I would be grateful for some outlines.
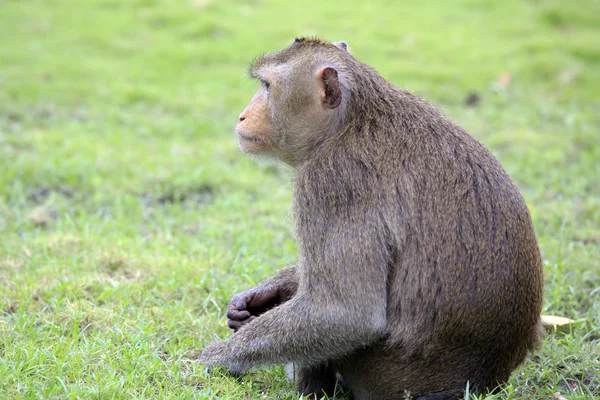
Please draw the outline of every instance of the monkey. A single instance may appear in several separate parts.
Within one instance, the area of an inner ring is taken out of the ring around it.
[[[208,368],[222,366],[237,375],[259,365],[293,363],[297,390],[304,395],[331,395],[340,383],[358,400],[416,399],[438,400],[462,398],[466,388],[477,394],[495,390],[540,342],[543,277],[541,257],[529,211],[516,185],[488,149],[431,103],[411,92],[392,85],[371,67],[352,56],[345,43],[331,43],[318,38],[298,38],[285,49],[257,57],[250,69],[251,77],[260,82],[260,87],[235,124],[239,147],[247,155],[275,158],[292,167],[294,232],[298,245],[298,263],[230,299],[227,310],[228,326],[235,332],[225,339],[206,345],[198,360]]]

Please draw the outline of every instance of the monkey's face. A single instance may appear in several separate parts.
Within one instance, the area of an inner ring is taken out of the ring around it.
[[[248,105],[240,114],[236,127],[238,142],[242,151],[249,154],[274,156],[293,166],[306,159],[311,150],[331,129],[333,118],[342,100],[342,94],[338,79],[338,71],[317,59],[312,55],[308,56],[286,48],[284,52],[265,55],[257,59],[251,69],[251,77],[260,81],[261,86]]]
[[[274,145],[275,134],[273,131],[273,125],[268,103],[269,97],[269,91],[270,83],[264,82],[261,87],[251,100],[247,107],[243,110],[239,117],[236,127],[236,131],[240,148],[246,153],[254,154],[269,153]]]

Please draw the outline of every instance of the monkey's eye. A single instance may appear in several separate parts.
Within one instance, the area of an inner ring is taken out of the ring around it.
[[[268,81],[264,80],[261,79],[261,84],[265,89],[269,90],[270,87],[270,83]]]

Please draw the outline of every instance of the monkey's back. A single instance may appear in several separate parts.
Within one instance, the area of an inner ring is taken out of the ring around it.
[[[428,367],[449,371],[460,379],[461,375],[471,376],[471,384],[495,385],[495,381],[504,381],[537,343],[543,290],[542,262],[528,209],[519,191],[501,165],[487,149],[470,135],[432,107],[427,109],[428,123],[403,134],[403,145],[397,149],[396,160],[399,174],[410,174],[399,180],[392,175],[389,183],[400,185],[397,191],[406,210],[403,223],[399,228],[406,232],[395,235],[404,239],[397,245],[389,278],[392,288],[388,295],[388,345],[401,347],[407,355],[436,361]]]
[[[356,392],[374,393],[380,381],[394,382],[395,389],[416,393],[433,388],[463,387],[469,380],[473,389],[493,388],[499,382],[507,380],[511,372],[538,343],[543,286],[542,262],[528,209],[519,191],[501,165],[485,147],[428,103],[415,97],[409,103],[420,108],[400,111],[403,115],[391,124],[397,128],[396,132],[371,130],[369,142],[365,141],[359,157],[383,158],[385,167],[372,174],[383,183],[377,186],[381,192],[374,194],[375,203],[384,211],[382,217],[390,237],[390,261],[388,281],[388,322],[385,342],[365,352],[354,360],[352,367],[345,366],[351,378],[364,382],[352,389]],[[395,370],[395,376],[385,376]],[[381,160],[372,165],[382,165]]]

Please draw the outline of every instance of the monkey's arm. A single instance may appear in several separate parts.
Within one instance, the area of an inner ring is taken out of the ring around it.
[[[229,328],[236,331],[242,326],[246,324],[265,312],[287,301],[296,293],[298,285],[298,279],[295,267],[289,267],[281,270],[272,277],[262,281],[257,285],[243,292],[233,295],[229,301],[227,312],[227,324]]]
[[[375,232],[364,219],[327,222],[329,225],[306,240],[301,247],[300,261],[298,269],[299,281],[298,292],[288,302],[268,311],[227,339],[208,345],[201,354],[200,362],[208,366],[223,365],[233,373],[243,373],[256,364],[295,362],[300,362],[306,365],[316,364],[341,357],[360,347],[370,344],[381,338],[386,326],[386,298],[387,258],[384,252],[385,244],[378,238],[374,238],[364,232]]]

